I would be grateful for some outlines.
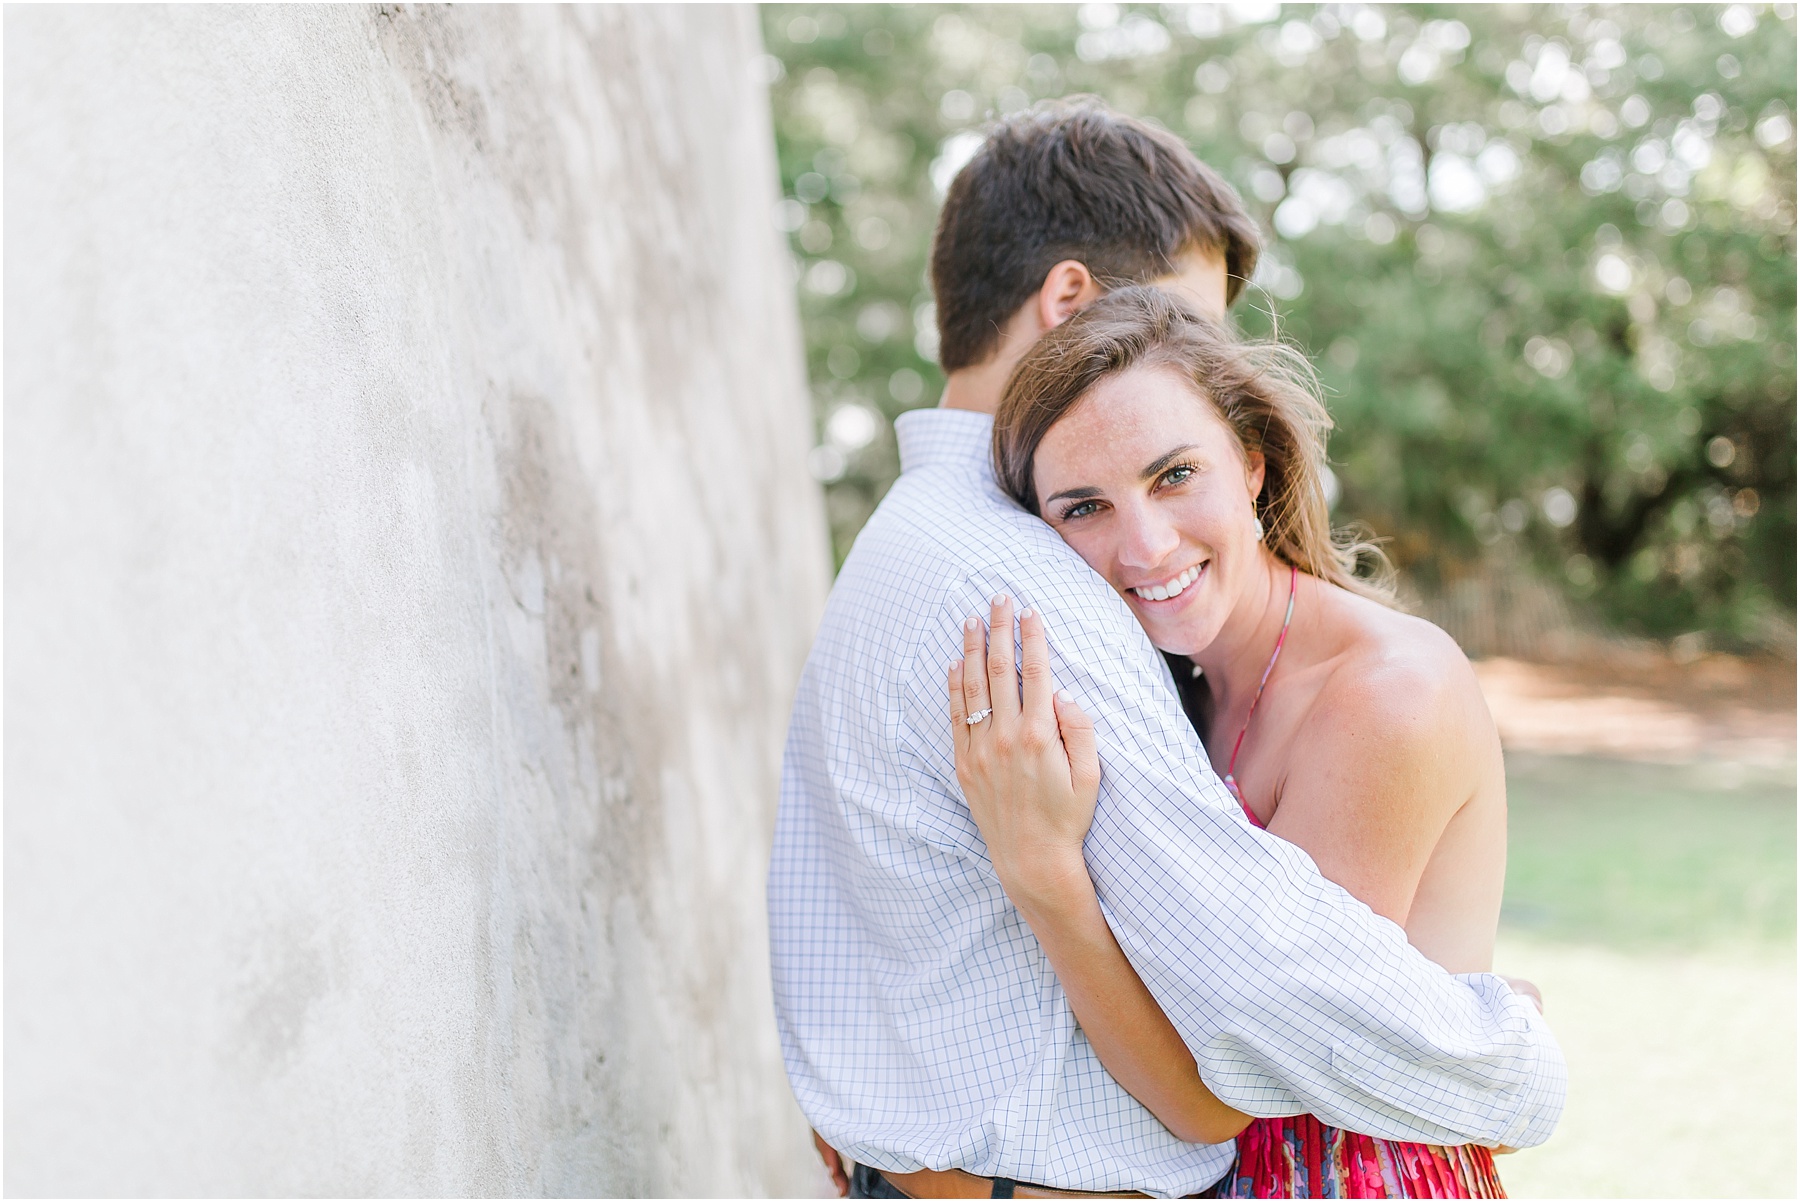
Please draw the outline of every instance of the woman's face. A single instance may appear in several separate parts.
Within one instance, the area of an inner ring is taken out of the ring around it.
[[[1254,527],[1254,499],[1262,486],[1263,466],[1260,454],[1246,456],[1233,432],[1180,374],[1168,367],[1135,368],[1106,378],[1050,429],[1035,454],[1034,471],[1041,514],[1125,598],[1157,648],[1188,655],[1210,645],[1237,600],[1263,565]]]

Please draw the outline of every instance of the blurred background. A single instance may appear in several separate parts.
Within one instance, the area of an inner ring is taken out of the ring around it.
[[[924,265],[939,200],[991,119],[1045,98],[1086,91],[1175,131],[1236,186],[1266,229],[1269,250],[1236,315],[1254,333],[1274,329],[1312,354],[1331,395],[1335,519],[1371,529],[1400,570],[1404,603],[1448,628],[1475,660],[1508,749],[1513,828],[1500,968],[1542,983],[1573,1071],[1569,1112],[1555,1141],[1501,1164],[1514,1194],[1544,1196],[1790,1196],[1794,1194],[1795,6],[1119,5],[1056,6],[769,5],[760,10],[784,195],[771,214],[792,248],[818,435],[808,466],[823,487],[838,562],[897,473],[892,417],[938,399],[934,319]]]

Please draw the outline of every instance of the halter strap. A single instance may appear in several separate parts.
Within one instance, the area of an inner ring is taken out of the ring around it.
[[[1234,744],[1223,782],[1254,825],[1263,826],[1246,802],[1235,779],[1235,765],[1255,711],[1271,673],[1282,651],[1294,611],[1297,592],[1297,567],[1290,564],[1290,593],[1281,630],[1269,661],[1263,673],[1242,728]]]

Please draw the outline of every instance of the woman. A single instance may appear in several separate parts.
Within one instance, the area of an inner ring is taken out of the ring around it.
[[[1113,586],[1178,671],[1189,713],[1248,821],[1307,850],[1324,875],[1400,926],[1415,947],[1453,973],[1490,970],[1505,865],[1505,793],[1498,737],[1466,658],[1440,629],[1391,609],[1386,593],[1353,573],[1361,548],[1333,542],[1321,480],[1327,418],[1303,359],[1280,344],[1246,344],[1153,287],[1116,291],[1042,339],[1015,370],[995,423],[997,477],[1017,502],[1044,519]],[[986,655],[979,621],[949,679],[959,778],[1004,886],[1039,936],[1087,1035],[1111,1073],[1179,1136],[1206,1140],[1238,1130],[1238,1161],[1220,1188],[1224,1196],[1503,1196],[1489,1149],[1400,1143],[1329,1128],[1311,1116],[1253,1120],[1218,1101],[1200,1080],[1191,1055],[1109,936],[1080,856],[1100,777],[1090,724],[1066,693],[1051,697],[1043,620],[1021,614],[1024,690],[1019,696],[1008,637]],[[1011,603],[1000,600],[989,618],[997,631],[1012,629]]]

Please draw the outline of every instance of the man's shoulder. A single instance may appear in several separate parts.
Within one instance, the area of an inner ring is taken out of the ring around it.
[[[989,597],[1002,593],[1043,614],[1051,633],[1052,654],[1072,685],[1137,697],[1142,689],[1160,692],[1167,672],[1123,598],[1045,523],[1014,505],[976,473],[926,471],[908,473],[894,486],[860,534],[832,589],[808,670],[832,681],[850,677],[903,693],[938,696],[944,664],[961,648],[963,619],[985,614]]]
[[[1045,523],[1011,503],[980,474],[952,469],[927,468],[906,473],[895,483],[864,527],[838,576],[838,588],[875,586],[885,591],[911,595],[937,594],[970,580],[1019,591],[1022,595],[1036,588],[1070,589],[1082,595],[1111,590]]]

